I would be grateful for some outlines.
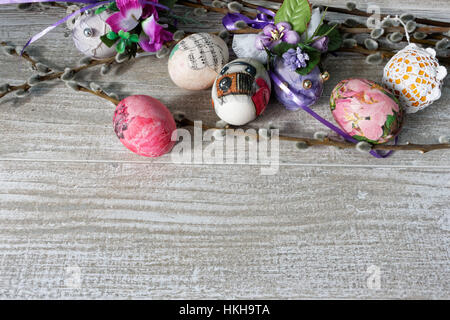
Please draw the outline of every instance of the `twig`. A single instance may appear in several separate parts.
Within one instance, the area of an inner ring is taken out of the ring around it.
[[[383,58],[389,58],[395,55],[395,53],[390,51],[384,50],[369,50],[358,45],[357,46],[350,48],[345,48],[343,47],[338,49],[337,51],[344,52],[348,52],[359,53],[365,55],[369,55],[373,54],[380,53]]]
[[[348,52],[359,53],[367,56],[373,54],[380,53],[383,58],[390,58],[395,55],[395,52],[381,49],[375,50],[369,50],[358,45],[357,46],[350,48],[345,48],[343,47],[338,49],[337,51],[344,52]],[[450,65],[450,57],[439,57],[438,59],[440,63],[447,64],[445,65]]]
[[[450,149],[450,144],[412,144],[408,143],[403,145],[373,145],[372,150],[397,151],[418,151],[422,153],[426,153],[435,150]],[[284,141],[298,142],[302,142],[309,146],[319,145],[320,146],[332,146],[337,147],[343,149],[355,149],[355,144],[344,141],[339,141],[328,138],[323,139],[323,140],[299,137],[293,137],[280,135],[278,138]],[[177,122],[180,127],[190,126],[194,126],[194,121],[185,118]],[[205,130],[214,129],[219,130],[223,130],[222,128],[218,128],[212,127],[202,124],[202,129]],[[236,135],[250,135],[240,130],[235,132]],[[258,133],[252,136],[254,136],[258,139],[262,138]]]
[[[252,9],[258,9],[260,7],[264,8],[273,12],[276,13],[277,9],[267,8],[261,5],[258,5],[252,4],[242,0],[235,0],[240,3],[245,7]]]
[[[23,58],[29,62],[32,66],[33,70],[36,70],[37,68],[36,66],[38,62],[36,61],[28,55],[29,54],[25,52],[22,54],[22,58]],[[2,41],[1,43],[0,41],[0,45],[4,47],[8,46],[8,44],[7,43]],[[20,55],[16,52],[12,55],[18,56]]]
[[[68,5],[66,4],[55,2],[49,2],[48,4],[49,6],[61,8],[66,9],[68,8]]]
[[[78,87],[73,88],[74,90],[78,90],[78,91],[90,93],[104,99],[109,101],[113,103],[115,105],[117,105],[121,102],[118,100],[113,98],[108,95],[103,91],[95,91],[91,89],[84,87],[78,84],[77,83]]]
[[[439,27],[425,26],[423,27],[418,27],[414,30],[417,32],[428,33],[426,34],[435,33],[444,33],[450,31],[450,27]],[[342,31],[342,32],[356,34],[369,33],[374,29],[366,28],[351,28],[342,26],[338,28]],[[399,26],[400,27],[394,27],[384,28],[385,32],[387,33],[396,32],[405,33],[405,31],[403,27]]]
[[[397,151],[418,151],[422,153],[426,153],[435,150],[450,149],[450,144],[412,144],[408,143],[403,145],[373,145],[372,150]],[[283,141],[302,142],[309,146],[332,146],[344,149],[355,149],[355,144],[344,141],[338,141],[327,137],[323,140],[299,137],[284,136],[280,135],[278,138]],[[103,91],[95,91],[77,84],[78,85],[72,89],[84,92],[89,93],[104,99],[116,105],[120,104],[120,101],[111,97]],[[194,121],[184,118],[181,120],[177,121],[178,127],[194,126]],[[202,129],[207,130],[211,129],[222,130],[222,128],[218,128],[212,127],[202,124]],[[247,135],[249,134],[240,130],[235,132],[236,135]],[[253,135],[258,139],[260,139],[262,135],[257,134]]]
[[[97,60],[91,60],[88,64],[77,67],[72,69],[73,73],[77,73],[83,70],[96,66],[104,64],[110,64],[115,61],[115,57],[108,58]],[[24,84],[16,86],[9,86],[7,91],[1,94],[0,93],[0,98],[2,98],[8,94],[15,91],[22,89],[26,91],[32,87],[28,83],[24,83]],[[60,71],[56,72],[52,72],[48,74],[40,76],[39,79],[42,82],[57,79],[61,77],[64,73],[64,71]],[[27,55],[25,56],[26,52],[22,56],[25,60],[34,62],[34,66],[36,65],[36,61],[35,61]]]
[[[383,144],[379,145],[373,145],[372,150],[397,151],[418,151],[422,153],[425,153],[436,150],[450,149],[450,144],[412,144],[408,143],[403,145],[387,145]],[[345,141],[338,141],[327,137],[323,140],[299,137],[284,136],[280,135],[278,138],[283,141],[300,142],[304,143],[308,146],[330,146],[337,147],[341,149],[355,149],[356,145]],[[110,97],[104,91],[95,91],[85,87],[78,85],[77,90],[95,95],[111,102],[115,105],[119,105],[120,101]],[[179,127],[194,126],[194,121],[185,118],[176,121]],[[208,130],[212,129],[219,130],[223,130],[223,128],[217,128],[202,124],[202,130]],[[237,135],[250,135],[241,130],[235,131],[233,132]],[[262,135],[256,134],[254,136],[258,139],[260,139]],[[229,126],[224,129],[230,128]]]
[[[368,13],[364,11],[357,9],[349,10],[345,8],[340,8],[327,6],[329,12],[341,13],[345,14],[358,16],[369,17],[373,15],[373,13]],[[415,21],[420,24],[425,24],[434,26],[445,27],[450,27],[450,23],[441,21],[437,21],[429,19],[421,18],[416,18]],[[266,1],[277,3],[283,3],[283,0],[268,0]],[[380,15],[381,20],[389,15]]]
[[[229,12],[231,11],[226,8],[218,8],[206,5],[202,3],[194,3],[187,0],[178,0],[176,4],[182,5],[193,8],[202,8],[208,11],[213,12],[224,14],[231,13]],[[252,12],[243,12],[241,13],[251,18],[255,18],[256,17],[256,13]]]

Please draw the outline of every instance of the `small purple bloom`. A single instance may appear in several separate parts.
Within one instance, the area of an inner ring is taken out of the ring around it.
[[[286,42],[292,44],[296,44],[300,41],[300,37],[298,33],[292,29],[290,24],[286,22],[282,22],[275,24],[270,24],[266,25],[263,29],[263,33],[259,35],[256,39],[256,46],[259,50],[263,50],[266,48],[270,49],[282,42]]]
[[[295,49],[291,48],[282,55],[282,57],[284,61],[285,66],[289,68],[292,72],[299,68],[303,68],[307,66],[307,62],[309,58],[308,54],[303,52],[299,46]]]
[[[318,38],[310,45],[314,48],[318,50],[323,53],[327,51],[328,49],[329,37],[325,36]]]

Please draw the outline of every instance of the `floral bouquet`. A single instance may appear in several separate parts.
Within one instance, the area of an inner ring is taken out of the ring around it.
[[[109,47],[115,46],[117,53],[123,53],[126,51],[132,55],[136,54],[138,47],[148,52],[155,52],[161,49],[165,42],[173,40],[173,33],[167,30],[168,24],[158,24],[160,14],[158,10],[164,10],[167,14],[169,9],[166,5],[172,6],[175,1],[167,1],[159,4],[157,0],[117,0],[107,5],[104,5],[96,9],[95,13],[99,14],[107,10],[114,13],[109,16],[106,20],[111,29],[106,35],[101,36],[101,40]]]

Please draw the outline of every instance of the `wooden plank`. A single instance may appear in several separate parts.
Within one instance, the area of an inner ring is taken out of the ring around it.
[[[37,88],[32,97],[24,99],[8,98],[0,101],[0,291],[0,298],[349,298],[450,298],[449,286],[450,150],[422,155],[412,152],[399,152],[389,159],[378,160],[356,152],[325,148],[297,151],[291,143],[281,143],[279,173],[271,176],[261,176],[261,165],[215,165],[173,164],[170,155],[157,159],[141,158],[127,151],[116,138],[111,126],[114,106],[93,96],[76,93],[57,82]],[[94,81],[123,96],[140,93],[152,95],[164,102],[171,111],[183,111],[190,118],[214,124],[217,118],[210,105],[210,91],[190,92],[175,87],[167,76],[167,60],[148,57],[120,67],[110,75],[101,78],[97,70],[82,74],[83,79]],[[401,140],[422,143],[436,142],[440,135],[449,135],[449,84],[446,80],[442,99],[425,110],[407,117]],[[0,38],[14,39],[15,44],[23,44],[31,36],[63,16],[63,10],[53,9],[41,14],[17,11],[13,6],[0,6]],[[332,76],[314,109],[331,121],[327,100],[334,85],[342,78],[363,77],[380,81],[381,67],[365,65],[362,57],[341,55],[329,59],[326,65]],[[271,123],[289,135],[310,136],[323,127],[303,112],[287,112],[274,100],[264,115],[251,125],[261,127]],[[31,53],[59,66],[74,66],[81,57],[60,27],[30,47]],[[446,1],[376,1],[384,12],[410,11],[420,16],[449,21],[450,3]],[[0,82],[20,83],[33,73],[16,58],[0,55]],[[198,30],[220,28],[219,14],[202,18]],[[367,287],[372,265],[380,271],[380,289]],[[346,1],[320,1],[343,7]],[[369,0],[357,3],[362,10]]]
[[[1,222],[0,227],[0,284],[0,297],[68,298],[114,297],[181,298],[319,298],[323,297],[346,298],[449,298],[448,238],[450,207],[448,172],[442,170],[322,168],[292,166],[283,168],[279,175],[268,177],[259,175],[258,169],[247,166],[203,166],[191,167],[162,164],[84,163],[31,163],[0,161]],[[367,268],[373,264],[381,270],[381,289],[367,288]],[[65,281],[67,268],[80,267],[81,288],[68,288]]]

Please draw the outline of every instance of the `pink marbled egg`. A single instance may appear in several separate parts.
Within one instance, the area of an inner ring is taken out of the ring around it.
[[[158,157],[169,152],[175,144],[171,139],[172,134],[176,127],[173,117],[167,107],[158,100],[152,97],[144,95],[133,95],[122,100],[117,106],[114,114],[113,123],[116,134],[124,146],[133,152],[146,157]]]

